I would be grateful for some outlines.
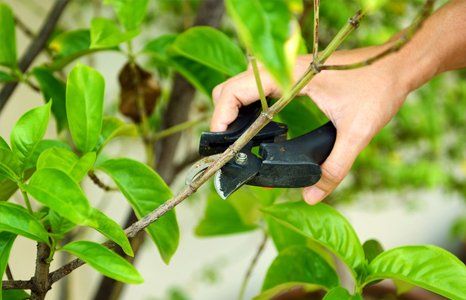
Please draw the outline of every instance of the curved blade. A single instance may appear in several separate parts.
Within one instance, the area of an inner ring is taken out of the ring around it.
[[[189,185],[190,184],[203,172],[221,155],[219,154],[215,155],[211,156],[205,157],[198,161],[189,169],[185,180],[185,184]]]
[[[229,162],[220,170],[216,172],[214,179],[214,185],[217,192],[219,196],[223,199],[225,199],[247,182],[257,175],[260,169],[261,165],[261,160],[249,152],[244,154],[247,154],[247,160],[239,165],[234,158]]]

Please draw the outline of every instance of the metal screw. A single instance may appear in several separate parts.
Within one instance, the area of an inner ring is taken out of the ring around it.
[[[246,153],[245,153],[240,152],[236,154],[235,158],[235,162],[239,165],[243,165],[247,164],[248,157]]]

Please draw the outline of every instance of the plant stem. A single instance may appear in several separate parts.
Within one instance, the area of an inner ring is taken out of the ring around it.
[[[262,111],[266,111],[268,108],[268,106],[262,83],[258,66],[255,56],[250,56],[250,63],[251,63],[255,79],[255,80],[259,94],[262,107]]]
[[[6,272],[7,278],[9,281],[14,281],[14,278],[9,264],[7,264],[6,268]]]
[[[207,120],[208,116],[204,115],[196,119],[187,121],[176,125],[156,133],[152,136],[152,141],[154,142],[180,132],[190,128],[206,120]]]
[[[22,190],[21,192],[23,196],[24,201],[28,210],[32,215],[33,213],[32,206],[31,206],[29,198],[26,192]]]
[[[268,239],[268,235],[264,230],[262,240],[256,252],[256,253],[251,261],[249,266],[246,272],[245,276],[241,285],[240,291],[238,299],[243,300],[247,285],[254,269],[259,259],[262,254]]]
[[[46,293],[50,290],[51,286],[49,278],[49,274],[50,262],[48,261],[51,251],[48,245],[44,243],[37,243],[37,250],[36,265],[35,274],[32,280],[33,286],[31,289],[31,300],[41,300],[45,299]]]
[[[217,171],[229,161],[267,124],[271,121],[275,114],[285,107],[300,91],[319,71],[316,67],[316,63],[323,63],[339,46],[352,31],[358,27],[360,21],[363,16],[362,12],[358,12],[337,34],[327,47],[319,56],[318,62],[313,62],[305,73],[287,94],[283,96],[271,107],[266,111],[261,113],[259,116],[241,136],[238,140],[224,151],[216,161],[190,184],[186,187],[174,197],[166,202],[144,217],[125,229],[125,233],[129,238],[133,237],[139,232],[145,228],[182,202],[198,190],[197,189],[210,179]],[[85,263],[79,259],[76,259],[50,274],[51,282],[55,282],[70,273],[75,269],[83,265]]]
[[[313,56],[313,60],[316,60],[318,56],[319,35],[319,12],[320,0],[314,0],[314,21],[313,40],[313,52],[312,50]]]

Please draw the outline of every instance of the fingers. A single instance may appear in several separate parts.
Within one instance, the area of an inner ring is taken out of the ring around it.
[[[304,188],[303,193],[303,197],[306,202],[312,205],[317,203],[324,199],[328,195],[339,185],[349,172],[357,156],[364,146],[356,146],[362,142],[353,138],[348,135],[340,134],[337,133],[337,138],[333,149],[327,160],[322,165],[322,176],[319,182],[312,186]]]
[[[219,85],[214,89],[212,94],[215,105],[215,107],[210,126],[212,131],[222,131],[226,130],[228,125],[236,119],[240,107],[250,104],[260,99],[253,73],[249,70],[238,75]],[[261,72],[261,79],[265,94],[274,96],[277,92],[276,86],[270,76],[264,72]]]

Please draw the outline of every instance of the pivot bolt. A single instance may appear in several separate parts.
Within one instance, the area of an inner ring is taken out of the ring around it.
[[[235,162],[239,165],[246,165],[247,163],[248,157],[246,153],[240,152],[236,154],[235,158]]]

